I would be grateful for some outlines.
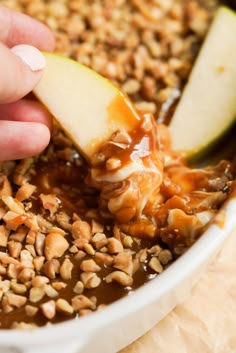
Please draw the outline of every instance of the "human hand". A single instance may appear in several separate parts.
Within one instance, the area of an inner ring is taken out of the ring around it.
[[[41,106],[38,102],[24,98],[34,87],[39,81],[42,76],[45,64],[45,60],[39,50],[52,51],[54,48],[54,38],[52,33],[47,27],[33,19],[25,15],[12,11],[0,6],[0,160],[19,159],[34,155],[42,151],[48,144],[50,137],[51,118],[45,108]]]

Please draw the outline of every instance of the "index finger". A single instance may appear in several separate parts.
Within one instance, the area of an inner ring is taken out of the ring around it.
[[[54,37],[50,29],[41,23],[28,16],[0,6],[0,39],[3,43],[9,47],[12,47],[18,44],[28,44],[36,47],[41,50],[48,51],[53,51],[55,43]]]

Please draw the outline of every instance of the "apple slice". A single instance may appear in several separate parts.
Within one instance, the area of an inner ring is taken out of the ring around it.
[[[93,154],[97,151],[101,143],[109,138],[116,130],[124,130],[129,132],[135,128],[139,123],[140,119],[128,98],[124,95],[109,81],[92,70],[81,64],[65,57],[53,54],[44,53],[46,61],[46,68],[43,77],[37,86],[33,90],[38,99],[47,107],[62,128],[73,141],[84,156],[89,160]]]
[[[236,14],[232,11],[222,6],[218,11],[212,24],[192,71],[188,82],[185,88],[181,99],[177,107],[170,124],[170,128],[172,136],[174,149],[184,151],[188,157],[192,158],[201,155],[228,130],[235,121],[236,113]]]

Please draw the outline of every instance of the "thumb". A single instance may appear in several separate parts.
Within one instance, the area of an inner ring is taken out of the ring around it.
[[[16,101],[21,98],[27,94],[32,90],[42,77],[43,71],[42,71],[45,65],[45,61],[44,57],[39,50],[32,46],[28,45],[18,45],[10,49],[4,45],[5,44],[0,43],[0,56],[1,60],[0,71],[0,103],[7,103],[11,102]]]

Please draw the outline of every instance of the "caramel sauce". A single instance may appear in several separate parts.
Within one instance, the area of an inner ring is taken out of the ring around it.
[[[70,160],[63,160],[60,148],[52,143],[49,147],[50,154],[46,151],[33,165],[29,174],[29,182],[37,186],[37,191],[30,200],[32,204],[31,211],[40,215],[55,226],[59,226],[55,218],[51,218],[49,213],[43,207],[39,198],[39,194],[55,194],[59,201],[59,208],[57,212],[63,211],[72,218],[75,213],[83,220],[90,222],[93,218],[104,224],[104,232],[107,237],[113,236],[112,230],[117,221],[113,217],[105,218],[101,216],[99,207],[100,197],[100,192],[89,185],[87,176],[90,172],[90,168],[77,152],[72,153]],[[162,197],[161,204],[152,211],[152,216],[158,223],[159,234],[145,239],[133,237],[133,244],[131,249],[136,254],[142,249],[149,248],[158,244],[163,248],[168,248],[174,251],[174,247],[186,249],[186,239],[178,232],[170,234],[166,221],[168,216],[169,209],[179,208],[186,212],[192,212],[189,208],[191,192],[194,188],[204,191],[211,190],[211,186],[204,174],[200,170],[197,174],[191,173],[180,175],[187,168],[180,163],[180,174],[176,173],[175,166],[164,168],[164,178],[172,178],[173,183],[162,185],[160,192]],[[141,286],[158,275],[147,265],[152,255],[149,253],[147,258],[133,275],[133,285],[124,287],[115,283],[108,284],[104,281],[95,289],[85,289],[82,294],[90,298],[94,296],[97,298],[97,306],[101,304],[108,304],[133,292],[137,288]],[[166,131],[163,127],[162,136],[155,138],[156,131],[151,129],[145,132],[138,126],[132,133],[130,145],[126,151],[121,151],[118,155],[124,165],[132,160],[132,153],[145,137],[146,149],[150,151],[157,149],[169,151],[169,137],[164,135]],[[1,328],[10,328],[15,321],[34,323],[39,326],[45,325],[48,321],[39,309],[33,318],[26,315],[24,307],[8,313],[0,312]],[[72,279],[65,281],[67,286],[59,292],[59,297],[65,299],[69,302],[75,295],[73,288],[80,277],[81,271],[80,266],[82,260],[77,258],[74,254],[68,251],[59,259],[61,264],[66,255],[73,264]],[[220,166],[209,170],[211,177],[217,179],[221,176],[226,177],[231,167],[230,163],[223,162]],[[103,278],[114,270],[113,266],[101,265],[102,269],[99,273],[99,277]],[[58,313],[50,322],[55,323],[71,319],[72,317]],[[129,231],[123,230],[132,236],[132,229],[139,228],[144,224],[136,222],[127,224]],[[72,246],[74,238],[68,231],[65,238]],[[188,190],[182,190],[175,189],[176,185],[182,182]],[[46,297],[37,303],[37,307],[51,298]],[[53,281],[61,281],[58,274]],[[90,254],[83,259],[94,258]],[[92,209],[93,213],[92,217],[88,214]],[[79,314],[73,314],[74,319]],[[231,177],[235,176],[235,170]],[[162,127],[158,133],[160,134]]]
[[[56,226],[58,226],[57,222],[52,220],[43,208],[39,200],[39,194],[55,193],[60,202],[60,207],[58,212],[64,211],[71,216],[75,213],[84,219],[88,219],[86,212],[97,207],[98,199],[98,195],[97,191],[87,186],[85,182],[85,177],[88,172],[88,167],[86,163],[80,161],[79,166],[77,157],[75,157],[73,162],[67,162],[60,160],[55,156],[48,160],[40,160],[35,164],[34,169],[38,172],[30,178],[30,183],[37,185],[37,192],[32,200],[32,211],[43,216]],[[104,280],[99,287],[95,289],[85,289],[83,295],[90,297],[96,296],[97,300],[97,305],[102,304],[108,304],[126,295],[145,283],[155,275],[145,262],[134,275],[134,281],[132,287],[124,287],[115,283],[107,284]],[[6,314],[0,312],[1,329],[6,328],[10,328],[13,322],[24,322],[28,323],[32,322],[38,326],[44,326],[48,321],[40,311],[32,318],[26,315],[23,307]],[[67,284],[66,288],[61,290],[59,296],[69,301],[76,295],[73,289],[76,283],[80,278],[81,271],[80,266],[82,260],[76,258],[76,256],[68,252],[59,259],[61,264],[65,257],[69,257],[74,266],[72,272],[72,278],[66,281],[62,280]],[[147,246],[151,246],[152,242],[143,240],[141,241],[135,241],[133,245],[132,250],[136,252]],[[56,323],[70,319],[73,317],[57,313],[54,319],[49,322]],[[108,266],[103,266],[98,276],[103,278],[115,269]],[[105,224],[106,233],[109,234],[110,230],[114,224],[114,221],[108,220]],[[37,307],[50,299],[47,297],[37,302]],[[72,246],[73,239],[71,235],[68,233],[66,237]],[[87,255],[83,260],[87,259],[92,257]],[[59,275],[53,281],[60,280]],[[74,319],[79,315],[73,314]]]
[[[107,108],[108,114],[108,125],[112,125],[114,124],[119,127],[124,126],[122,127],[127,128],[127,131],[131,131],[139,124],[140,118],[138,114],[135,110],[133,105],[130,101],[128,97],[127,97],[122,93],[120,91],[117,95],[112,101]]]

